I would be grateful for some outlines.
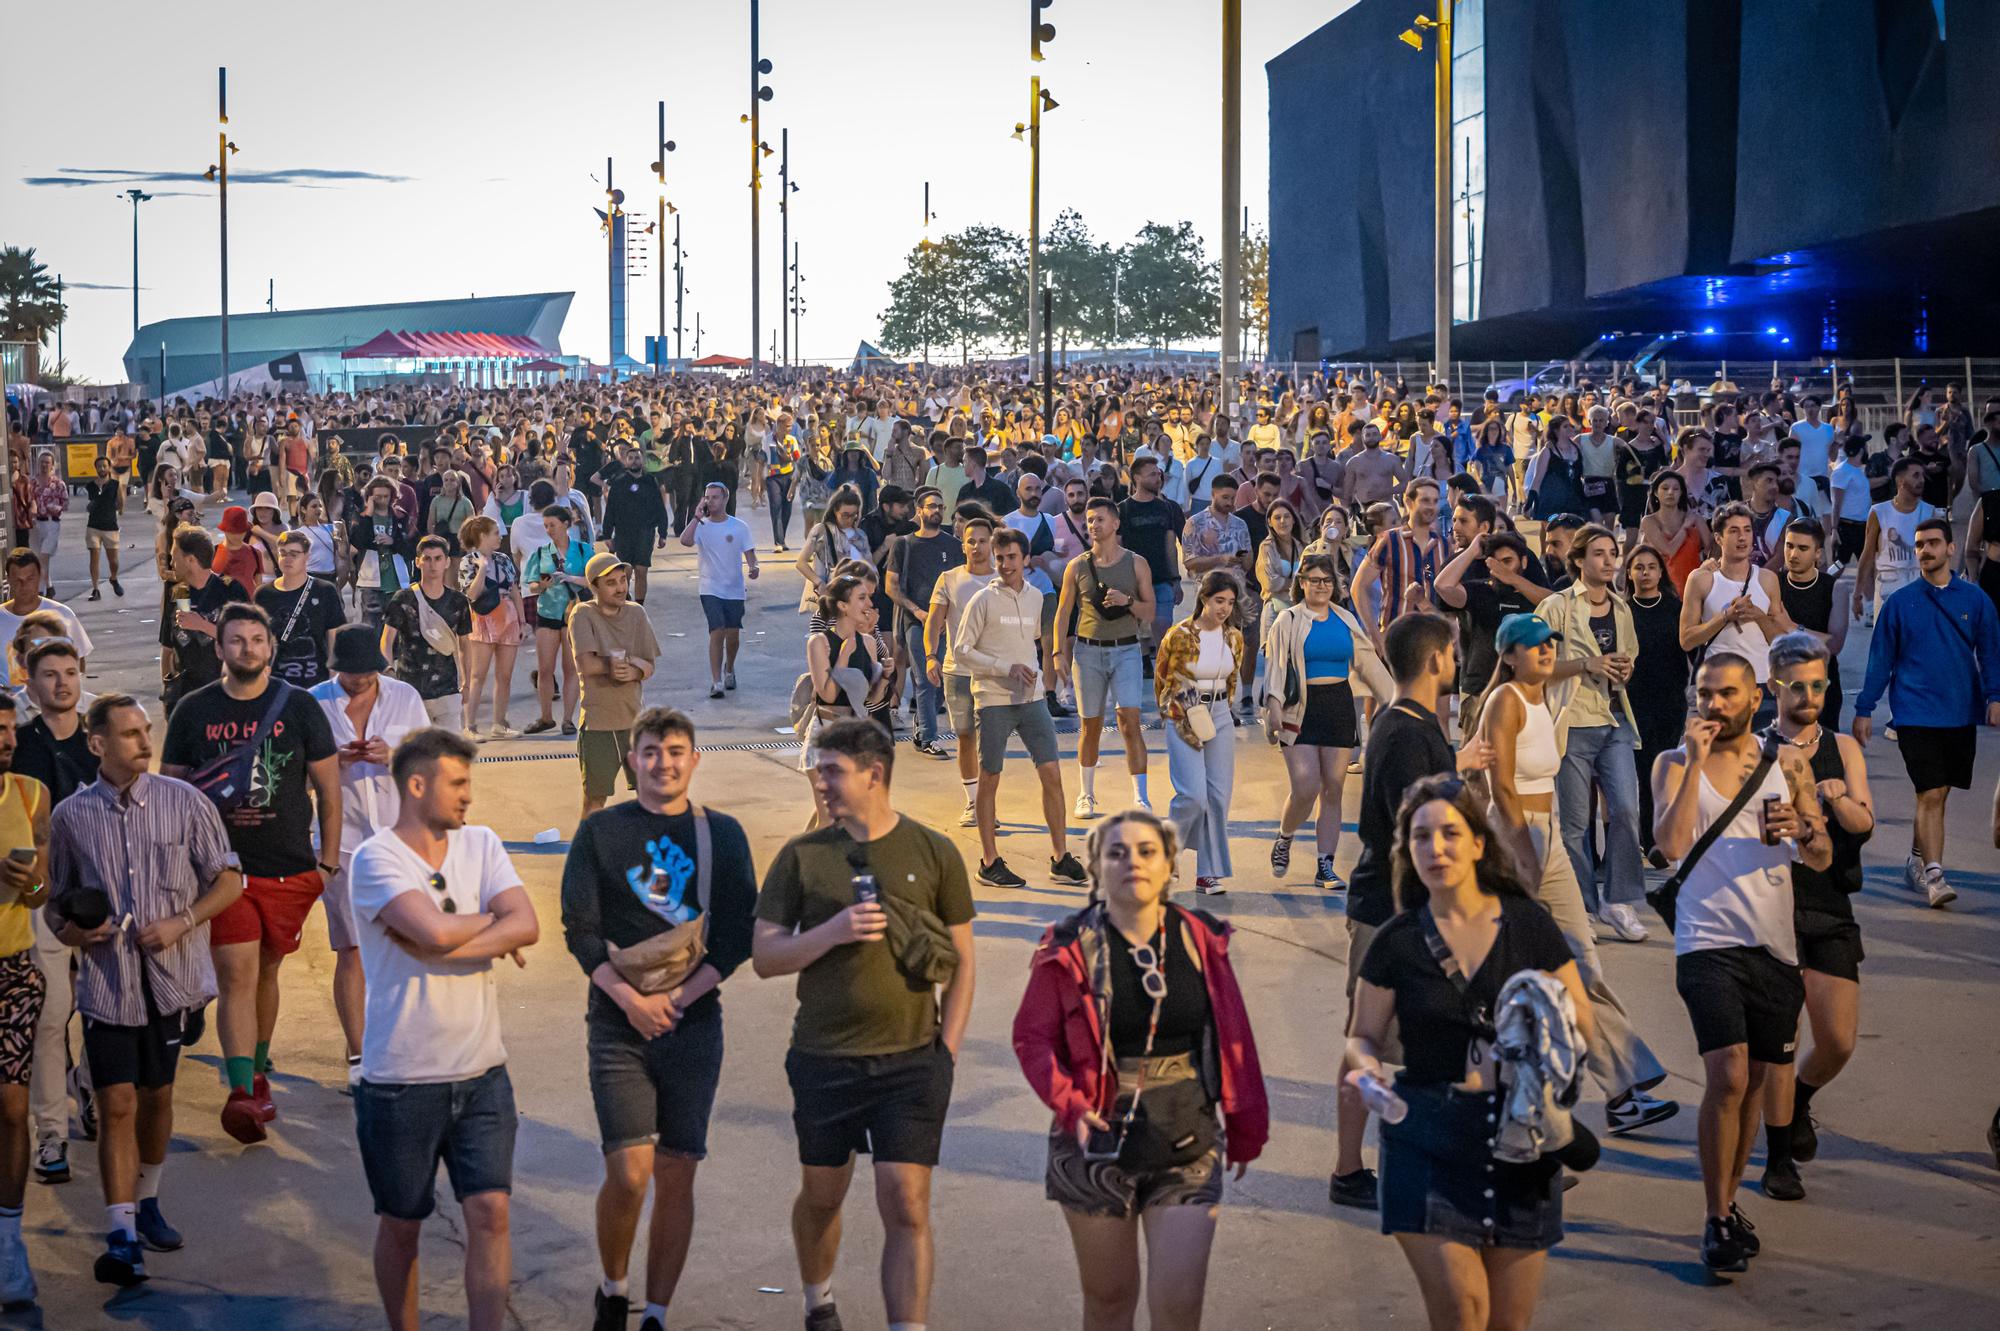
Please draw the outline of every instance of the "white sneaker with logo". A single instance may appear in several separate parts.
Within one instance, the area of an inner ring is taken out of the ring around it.
[[[1958,894],[1947,880],[1941,865],[1933,863],[1923,868],[1921,881],[1930,908],[1940,908],[1955,900]]]

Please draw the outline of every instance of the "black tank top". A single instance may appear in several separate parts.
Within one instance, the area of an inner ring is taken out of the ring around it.
[[[1789,573],[1779,570],[1782,603],[1787,614],[1799,627],[1822,633],[1829,631],[1836,591],[1835,580],[1822,572],[1810,586],[1802,589],[1793,585]],[[1841,688],[1838,658],[1829,658],[1828,675],[1833,691]],[[1834,776],[1840,776],[1840,766],[1836,755]]]
[[[829,644],[829,669],[851,668],[859,671],[872,687],[876,672],[874,660],[870,656],[859,634],[855,637],[846,659],[839,659],[840,638],[832,628],[820,630]],[[832,696],[816,695],[820,703],[830,706],[846,706],[846,694],[836,685],[832,685]]]
[[[1868,838],[1850,833],[1828,811],[1827,824],[1832,843],[1833,859],[1828,871],[1813,870],[1796,859],[1792,864],[1795,909],[1852,918],[1850,895],[1862,888],[1861,847]],[[1835,732],[1825,729],[1809,763],[1815,782],[1846,777]]]

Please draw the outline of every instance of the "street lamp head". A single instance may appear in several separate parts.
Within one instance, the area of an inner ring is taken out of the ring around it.
[[[1023,140],[1024,134],[1027,127],[1024,123],[1017,122],[1010,137],[1016,140]]]
[[[744,124],[748,124],[750,121],[750,116],[746,113],[739,115],[739,123]]]
[[[1421,51],[1423,47],[1423,38],[1418,32],[1412,29],[1406,29],[1399,36],[1399,40],[1414,50]]]
[[[1040,93],[1042,107],[1043,111],[1052,111],[1060,105],[1046,89],[1042,89]]]
[[[759,100],[767,102],[772,100],[774,93],[772,88],[768,86],[761,86],[758,90],[757,96]]]
[[[217,179],[217,167],[211,164],[204,173],[204,179],[209,182],[215,182]]]
[[[773,72],[773,62],[768,58],[762,58],[757,63],[756,68],[758,73],[767,75]]]

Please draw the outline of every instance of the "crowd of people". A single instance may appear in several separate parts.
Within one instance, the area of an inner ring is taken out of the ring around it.
[[[1706,1267],[1743,1272],[1761,1246],[1738,1197],[1761,1134],[1766,1196],[1798,1201],[1818,1145],[1812,1107],[1855,1048],[1862,942],[1851,904],[1874,819],[1866,752],[1884,699],[1918,806],[1902,881],[1916,904],[1946,906],[1945,801],[1971,783],[1977,728],[2000,720],[2000,411],[1918,397],[1873,450],[1852,399],[1718,391],[1693,404],[1631,380],[1509,403],[1342,375],[1246,375],[1225,408],[1214,377],[1111,367],[1035,387],[996,369],[447,389],[93,407],[103,420],[21,419],[22,444],[109,429],[87,501],[92,593],[135,483],[158,524],[162,741],[132,694],[81,695],[89,638],[51,580],[69,485],[21,455],[1,626],[15,691],[0,697],[1,818],[20,848],[0,864],[1,1043],[0,1302],[32,1300],[19,1182],[67,1179],[68,1100],[93,1117],[109,1231],[97,1278],[128,1286],[183,1239],[160,1209],[177,1055],[213,1018],[229,1084],[221,1125],[239,1143],[263,1141],[280,1113],[268,1077],[283,962],[322,903],[389,1324],[417,1325],[417,1252],[441,1161],[465,1212],[465,1289],[474,1328],[505,1319],[515,1109],[491,968],[537,944],[538,914],[496,834],[467,820],[478,744],[556,732],[576,739],[580,806],[560,889],[564,938],[587,978],[588,1077],[604,1150],[595,1325],[660,1331],[692,1240],[693,1187],[724,1058],[720,988],[738,968],[799,978],[787,1069],[802,1172],[791,1216],[809,1331],[835,1331],[840,1214],[858,1152],[872,1156],[891,1331],[926,1325],[932,1270],[929,1198],[975,983],[971,883],[1086,891],[1037,948],[1012,1033],[1024,1077],[1052,1112],[1045,1182],[1074,1243],[1087,1328],[1198,1326],[1225,1168],[1253,1163],[1271,1131],[1253,1029],[1218,915],[1244,822],[1270,822],[1270,878],[1284,884],[1309,820],[1315,888],[1345,895],[1348,1000],[1330,1201],[1376,1212],[1407,1255],[1435,1328],[1527,1326],[1571,1187],[1599,1148],[1570,1110],[1587,1070],[1614,1136],[1672,1119],[1662,1067],[1615,990],[1600,942],[1646,940],[1642,903],[1666,922],[1705,1077],[1697,1132]],[[647,706],[662,616],[693,617],[647,582],[659,550],[693,550],[712,704],[740,704],[737,653],[760,555],[747,504],[800,575],[801,645],[789,708],[814,815],[759,874],[742,825],[689,797],[701,755],[690,711]],[[892,803],[897,763],[956,762],[978,860]],[[1027,753],[1050,846],[1046,870],[1001,855],[998,793],[1015,739]],[[1260,737],[1276,749],[1285,791],[1271,808],[1245,809],[1235,779]],[[1852,624],[1873,623],[1847,735],[1838,657]],[[516,657],[532,642],[536,720],[510,724]],[[642,1299],[628,1273],[648,1190],[653,1198]],[[1117,744],[1130,794],[1098,788],[1107,744]],[[1168,790],[1152,786],[1149,726],[1162,731]],[[83,1060],[68,1070],[69,1007],[83,1015]],[[1370,1114],[1381,1119],[1378,1169],[1363,1156]],[[1197,904],[1173,899],[1185,850]],[[1076,718],[1073,783],[1057,735]],[[1359,857],[1337,869],[1349,809]]]

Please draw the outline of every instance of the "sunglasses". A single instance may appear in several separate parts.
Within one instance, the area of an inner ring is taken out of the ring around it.
[[[1830,681],[1822,679],[1806,681],[1772,681],[1774,687],[1787,690],[1799,696],[1817,696],[1824,695],[1830,687]]]
[[[1161,958],[1154,946],[1149,943],[1133,947],[1131,953],[1133,960],[1140,970],[1142,986],[1147,995],[1157,1001],[1165,998],[1167,990]]]
[[[458,910],[457,902],[449,895],[449,886],[442,872],[433,872],[429,880],[429,886],[441,896],[440,906],[444,913],[456,914]]]

